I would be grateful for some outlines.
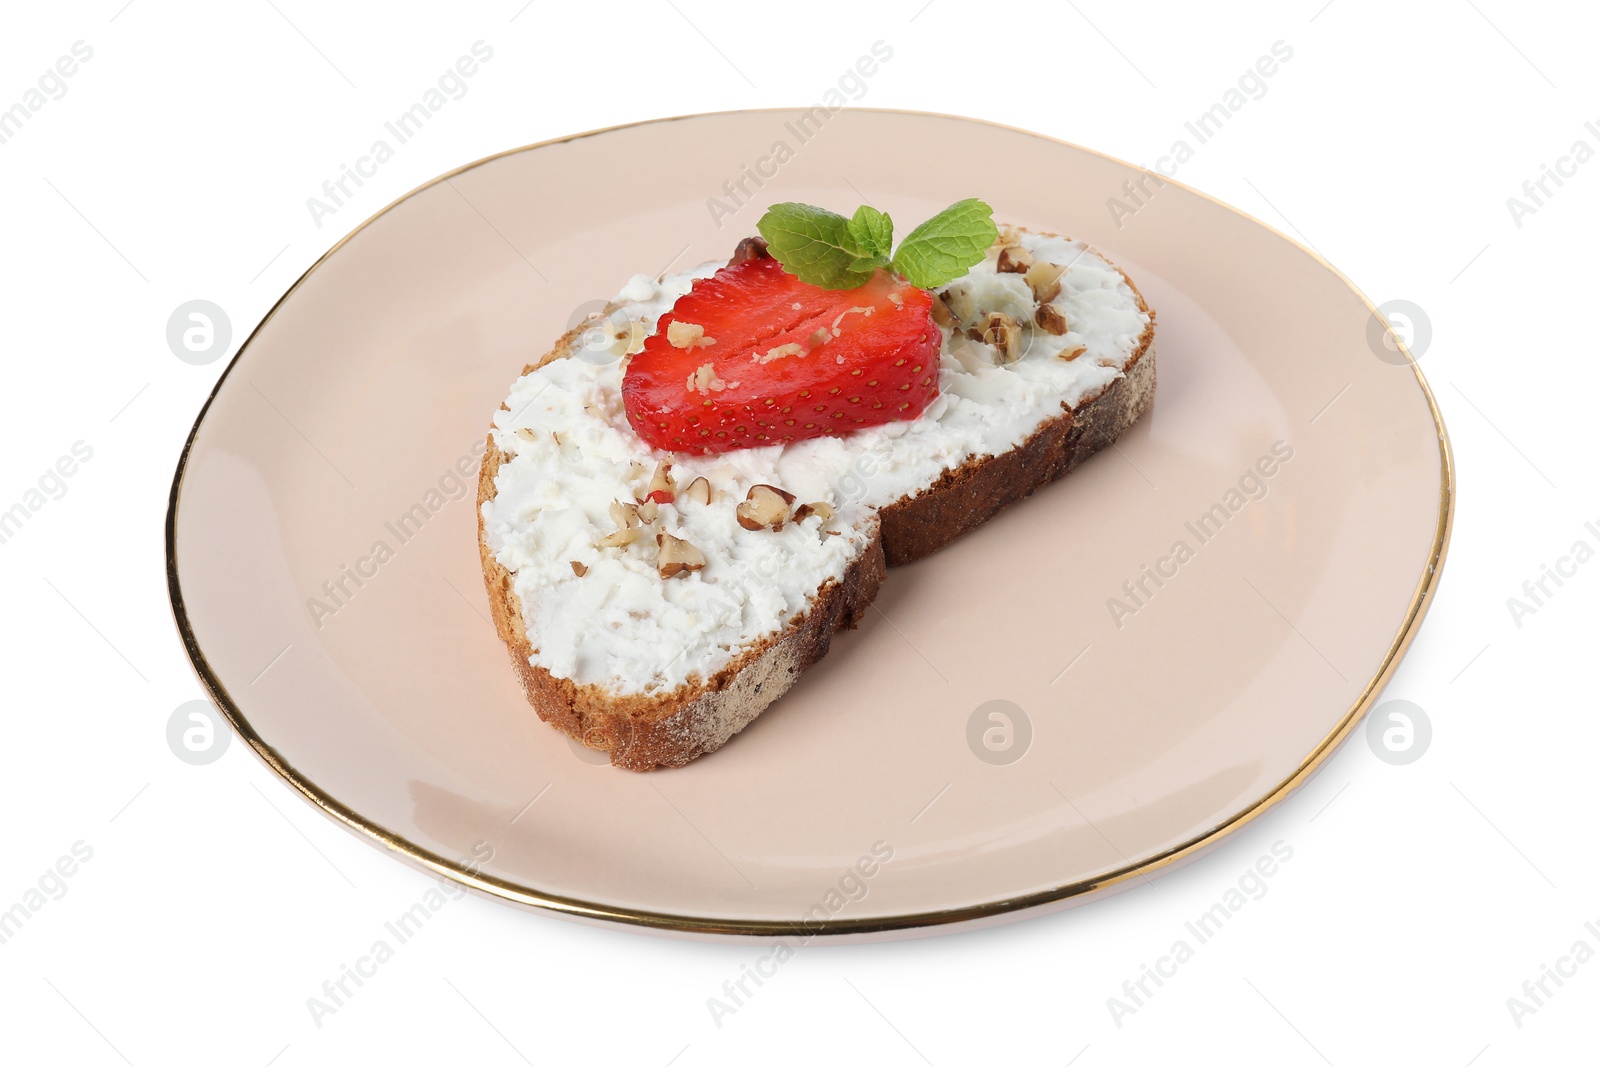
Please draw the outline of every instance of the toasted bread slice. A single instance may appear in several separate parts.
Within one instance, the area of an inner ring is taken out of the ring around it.
[[[1155,389],[1154,316],[1129,278],[1092,249],[1063,238],[1006,227],[986,260],[941,292],[941,398],[919,419],[849,435],[702,457],[654,452],[631,432],[618,394],[625,359],[677,296],[720,264],[668,279],[635,278],[597,321],[578,324],[520,378],[490,433],[479,484],[480,551],[493,617],[528,700],[541,718],[630,771],[679,766],[728,742],[829,650],[833,634],[860,621],[890,566],[910,562],[937,550],[1111,443],[1150,407]],[[819,505],[775,528],[747,529],[737,521],[738,506],[763,483]],[[1060,292],[1017,270],[1018,257],[1062,265]],[[983,332],[995,312],[1036,321],[1008,337]],[[690,544],[688,565],[670,564],[665,537]],[[674,501],[651,506],[649,491],[666,486]]]

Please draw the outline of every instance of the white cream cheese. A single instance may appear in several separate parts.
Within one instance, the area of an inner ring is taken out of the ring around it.
[[[481,506],[488,547],[512,576],[533,651],[532,664],[575,682],[599,685],[617,695],[661,693],[720,670],[744,649],[784,630],[828,579],[838,579],[866,546],[872,511],[918,492],[969,459],[1002,453],[1022,443],[1040,425],[1119,378],[1150,320],[1120,272],[1079,242],[1025,233],[1020,242],[1040,260],[1069,266],[1054,304],[1072,328],[1063,337],[1027,327],[1019,360],[996,366],[994,349],[944,329],[939,393],[920,418],[866,429],[844,438],[829,437],[713,455],[671,454],[679,495],[675,504],[661,505],[657,528],[687,540],[707,557],[704,569],[665,580],[658,575],[653,533],[621,549],[596,546],[617,528],[608,511],[612,502],[642,499],[662,454],[636,437],[624,413],[621,388],[625,359],[559,358],[518,379],[494,424],[494,441],[507,458],[496,477],[494,497]],[[824,501],[836,510],[826,524],[815,516],[777,531],[742,529],[734,510],[757,482],[780,486],[801,502]],[[712,263],[655,281],[636,275],[616,298],[629,319],[643,322],[646,334],[693,282],[723,265]],[[949,290],[958,311],[1006,311],[1027,293],[1018,274],[997,274],[995,250]],[[706,476],[715,493],[709,505],[687,500],[681,493],[697,476]],[[1068,362],[1058,356],[1083,346],[1083,353]]]

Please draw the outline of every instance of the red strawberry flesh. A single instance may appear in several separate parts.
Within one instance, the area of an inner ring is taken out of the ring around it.
[[[940,333],[931,316],[932,295],[880,270],[856,290],[826,290],[800,281],[773,259],[762,256],[734,262],[693,286],[658,322],[657,329],[627,366],[623,383],[624,406],[632,427],[649,445],[662,450],[713,453],[846,434],[892,421],[916,419],[937,394]],[[668,336],[674,322],[700,329],[714,343],[675,347]]]

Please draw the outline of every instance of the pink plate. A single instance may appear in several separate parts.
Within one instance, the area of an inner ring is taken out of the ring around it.
[[[1042,136],[966,119],[913,112],[715,113],[599,131],[492,156],[421,187],[366,222],[301,277],[242,347],[199,417],[175,477],[167,529],[169,584],[178,624],[202,682],[258,756],[324,812],[401,856],[498,898],[579,918],[692,934],[781,934],[802,928],[855,938],[976,925],[1064,907],[1128,886],[1192,858],[1296,789],[1355,727],[1417,630],[1444,557],[1454,496],[1447,437],[1424,381],[1363,296],[1317,255],[1231,208],[1170,181],[1119,227],[1105,207],[1137,168]],[[1116,446],[946,550],[890,574],[873,612],[786,696],[722,750],[681,769],[641,775],[610,768],[539,721],[525,702],[487,615],[472,513],[477,461],[490,419],[522,367],[632,275],[727,256],[769,203],[795,199],[849,212],[863,197],[908,224],[968,195],[991,202],[998,219],[1089,240],[1130,273],[1158,314],[1159,385],[1154,409]],[[894,145],[945,145],[933,158]]]

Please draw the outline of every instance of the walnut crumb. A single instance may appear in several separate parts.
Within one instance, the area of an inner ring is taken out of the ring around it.
[[[715,339],[705,336],[704,328],[698,324],[676,320],[667,326],[667,338],[670,345],[676,348],[683,349],[708,346],[716,343]]]
[[[686,388],[688,392],[706,395],[712,392],[717,392],[727,388],[727,383],[723,382],[717,375],[713,364],[708,362],[701,365],[691,374],[687,377]]]
[[[1052,335],[1063,335],[1068,332],[1069,326],[1063,313],[1051,303],[1042,303],[1038,306],[1035,316],[1035,324]]]
[[[657,535],[658,553],[658,572],[663,579],[671,578],[677,575],[700,570],[706,565],[707,560],[703,553],[689,542],[662,531]]]
[[[1061,292],[1061,279],[1067,269],[1063,266],[1039,260],[1027,268],[1024,278],[1037,302],[1046,303],[1054,300]]]
[[[997,272],[1006,273],[1025,273],[1034,263],[1034,258],[1031,252],[1019,245],[1013,245],[1002,248],[998,256],[996,266]]]
[[[763,354],[752,354],[752,360],[763,364],[791,356],[805,356],[808,350],[800,344],[791,342],[777,346]]]
[[[765,484],[756,484],[748,490],[746,500],[736,506],[736,520],[742,528],[753,531],[765,529],[779,531],[790,518],[790,507],[795,499],[794,495],[777,487]]]

